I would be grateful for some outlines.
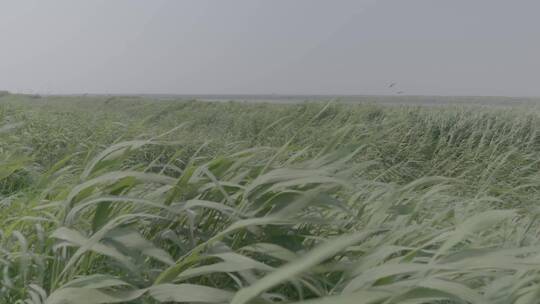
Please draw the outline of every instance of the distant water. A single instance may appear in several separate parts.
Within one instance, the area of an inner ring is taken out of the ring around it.
[[[395,105],[399,104],[422,105],[465,105],[469,104],[478,105],[540,105],[540,97],[512,97],[490,96],[421,96],[399,95],[343,95],[345,96],[331,95],[142,95],[146,97],[161,99],[173,99],[192,100],[213,101],[224,102],[228,101],[251,102],[290,103],[315,102],[322,102],[336,99],[344,103],[362,103],[385,104]]]
[[[127,96],[138,97],[161,100],[193,100],[223,102],[234,101],[239,102],[262,103],[286,103],[321,102],[327,102],[335,99],[342,103],[348,103],[353,104],[357,103],[370,104],[395,105],[405,104],[406,105],[428,105],[432,106],[443,105],[475,105],[498,106],[540,106],[540,97],[514,97],[492,96],[435,96],[393,95],[285,95],[279,95],[275,94],[271,95],[223,95],[201,94],[197,95],[189,94],[115,94],[111,95],[105,94],[86,94],[83,96]],[[70,95],[73,96],[82,96],[80,95]]]

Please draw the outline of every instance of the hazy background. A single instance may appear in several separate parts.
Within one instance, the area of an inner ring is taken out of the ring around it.
[[[536,0],[259,0],[46,0],[0,0],[0,88],[18,92],[55,93],[120,93],[239,94],[395,94],[399,91],[410,94],[540,96],[540,1]],[[387,88],[392,81],[398,83],[394,88]]]

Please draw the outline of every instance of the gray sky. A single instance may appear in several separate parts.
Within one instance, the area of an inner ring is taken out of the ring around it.
[[[59,93],[98,93],[269,94],[395,94],[398,90],[411,94],[540,96],[540,0],[220,0],[0,0],[0,88],[18,92]],[[387,87],[390,82],[398,82],[394,88]]]

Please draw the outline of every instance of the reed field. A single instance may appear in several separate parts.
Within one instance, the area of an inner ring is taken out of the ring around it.
[[[539,304],[540,292],[540,113],[537,108],[452,105],[437,106],[357,104],[324,101],[289,104],[156,100],[140,97],[47,97],[4,94],[0,99],[0,304],[205,303],[329,303],[394,304],[454,303]]]

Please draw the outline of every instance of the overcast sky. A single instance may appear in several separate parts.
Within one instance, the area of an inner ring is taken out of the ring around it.
[[[0,0],[0,88],[18,92],[57,93],[133,93],[226,94],[395,94],[398,90],[408,94],[540,96],[540,0],[212,0]],[[392,81],[398,84],[392,88],[387,88]]]

